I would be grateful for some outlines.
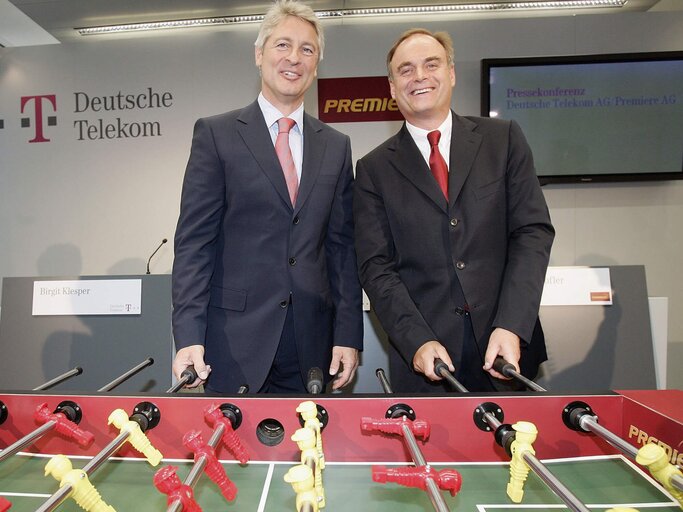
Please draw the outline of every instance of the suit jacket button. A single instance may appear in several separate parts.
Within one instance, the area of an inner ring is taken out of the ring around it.
[[[297,216],[296,215],[293,219],[293,223],[294,225],[298,225],[300,221],[300,218]]]
[[[296,259],[294,257],[290,257],[292,258],[289,258],[289,265],[292,266],[296,265]]]
[[[457,225],[459,222],[457,218],[452,218],[450,221],[450,225],[453,227],[457,226]]]
[[[286,300],[282,300],[279,304],[281,308],[286,308],[288,304],[288,301]]]
[[[456,268],[460,270],[463,270],[466,266],[466,264],[462,261],[457,261],[456,264]]]

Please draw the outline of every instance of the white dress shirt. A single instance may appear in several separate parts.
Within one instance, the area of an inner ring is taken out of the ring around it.
[[[441,125],[436,129],[441,132],[441,136],[438,147],[450,171],[450,153],[452,129],[452,111],[449,114]],[[425,130],[417,127],[406,121],[406,126],[428,166],[429,166],[429,159],[431,151],[431,147],[427,138],[427,134],[433,130]]]
[[[274,146],[278,133],[278,120],[283,117],[288,117],[294,120],[296,123],[289,132],[289,144],[299,181],[301,181],[303,154],[303,114],[304,112],[303,103],[293,112],[289,115],[285,116],[260,93],[257,100],[262,112]]]

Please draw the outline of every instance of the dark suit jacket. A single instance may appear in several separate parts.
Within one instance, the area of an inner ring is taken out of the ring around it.
[[[361,282],[380,321],[403,360],[403,372],[397,376],[392,365],[392,381],[398,381],[397,391],[410,385],[419,388],[424,379],[412,374],[412,359],[418,348],[428,340],[437,340],[444,344],[457,367],[462,347],[462,317],[455,285],[459,281],[470,311],[475,337],[483,357],[493,327],[502,327],[519,335],[522,340],[522,372],[535,377],[539,364],[547,358],[542,333],[537,322],[540,298],[554,233],[545,201],[535,174],[531,152],[517,123],[493,119],[461,117],[454,114],[449,169],[449,199],[448,204],[406,127],[359,161],[356,170],[354,209],[356,228],[356,245]]]
[[[304,114],[304,147],[302,175],[296,207],[292,207],[281,167],[258,103],[254,103],[243,109],[197,121],[182,190],[181,210],[175,237],[175,258],[173,270],[173,330],[177,349],[196,344],[205,344],[205,361],[213,367],[208,384],[214,389],[235,393],[240,385],[247,384],[254,393],[262,386],[275,355],[288,307],[292,307],[300,366],[304,377],[310,367],[319,366],[327,375],[333,344],[362,349],[362,322],[361,295],[353,243],[352,192],[353,175],[349,137]]]

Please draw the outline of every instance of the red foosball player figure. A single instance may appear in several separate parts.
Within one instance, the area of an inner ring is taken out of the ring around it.
[[[429,437],[430,433],[430,424],[425,420],[419,419],[411,420],[404,416],[397,418],[387,418],[375,419],[368,417],[361,417],[361,431],[366,433],[379,432],[404,436],[403,426],[407,426],[411,431],[415,437],[426,441]]]
[[[183,484],[177,474],[178,467],[174,466],[164,466],[155,473],[153,481],[156,488],[163,494],[167,494],[167,505],[170,506],[179,500],[183,512],[202,512],[202,510],[196,502],[194,498],[193,490],[190,486]]]
[[[60,434],[68,438],[73,439],[82,447],[86,447],[92,443],[94,439],[94,435],[90,432],[80,429],[77,424],[69,420],[62,412],[52,413],[45,402],[37,407],[34,413],[34,418],[39,424],[44,424],[51,420],[55,422],[55,430]]]
[[[11,508],[13,504],[1,496],[0,497],[0,512],[5,512]]]
[[[241,464],[246,464],[249,459],[249,455],[235,431],[232,423],[223,413],[219,406],[215,404],[210,404],[204,411],[204,416],[205,420],[212,428],[216,428],[219,423],[224,426],[224,432],[221,438],[222,442]]]
[[[214,483],[218,486],[226,500],[233,501],[237,494],[237,489],[235,485],[228,477],[222,465],[218,460],[215,454],[215,450],[204,441],[199,431],[194,430],[186,433],[183,437],[183,444],[194,453],[194,460],[196,461],[203,456],[205,460],[205,472]]]
[[[445,469],[437,471],[428,465],[417,467],[412,466],[393,468],[387,468],[384,466],[372,466],[372,480],[379,483],[393,482],[405,486],[427,490],[427,479],[431,478],[440,489],[450,492],[451,496],[455,496],[461,489],[461,476],[459,472],[453,469]]]

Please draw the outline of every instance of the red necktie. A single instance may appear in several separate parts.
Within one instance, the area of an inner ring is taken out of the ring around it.
[[[293,119],[287,118],[280,118],[278,121],[278,127],[279,131],[275,143],[275,150],[282,168],[289,193],[292,206],[294,206],[296,201],[298,190],[298,178],[289,143],[289,132],[296,123]]]
[[[431,150],[429,160],[430,168],[446,199],[448,199],[448,168],[444,159],[439,150],[438,146],[441,136],[440,131],[436,130],[427,133],[427,138],[430,144]]]

